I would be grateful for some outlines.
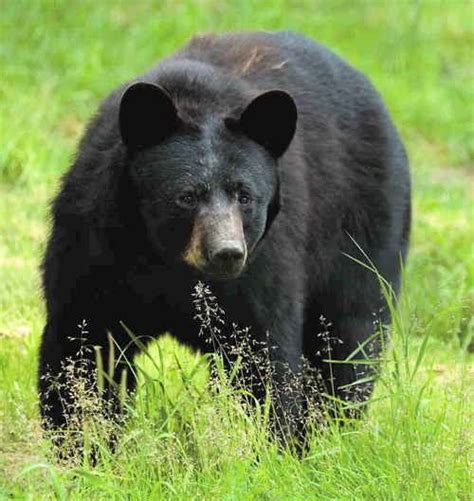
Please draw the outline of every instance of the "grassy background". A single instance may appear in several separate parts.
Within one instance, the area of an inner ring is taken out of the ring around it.
[[[3,0],[0,21],[0,283],[0,495],[31,498],[66,497],[270,499],[466,499],[472,494],[473,385],[472,350],[474,283],[473,227],[474,165],[474,3],[461,0],[264,0],[136,1]],[[48,203],[57,188],[59,175],[67,168],[84,125],[103,96],[122,81],[135,76],[197,32],[245,29],[292,29],[314,36],[368,74],[382,93],[408,147],[414,181],[414,219],[413,244],[406,275],[405,292],[386,369],[367,419],[356,431],[331,430],[315,436],[309,456],[302,462],[260,442],[261,430],[237,413],[224,397],[202,396],[202,359],[167,340],[160,343],[165,367],[141,362],[154,379],[166,382],[166,390],[143,389],[122,451],[98,468],[59,468],[47,458],[47,447],[39,432],[35,387],[38,340],[45,317],[39,289],[38,265],[48,231]],[[148,392],[155,396],[151,410],[146,408]]]

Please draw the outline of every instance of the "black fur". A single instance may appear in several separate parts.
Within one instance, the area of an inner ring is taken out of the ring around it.
[[[363,258],[354,241],[362,248],[397,293],[400,286],[400,264],[407,252],[410,222],[410,184],[405,150],[380,97],[366,77],[324,47],[300,35],[284,32],[235,34],[199,37],[137,79],[138,86],[123,85],[106,99],[82,139],[75,162],[65,178],[53,206],[52,231],[43,264],[43,284],[47,307],[47,322],[42,339],[39,374],[58,374],[61,361],[77,352],[78,325],[84,318],[88,325],[88,343],[101,346],[106,358],[108,348],[106,330],[110,330],[119,346],[128,346],[127,356],[132,359],[136,349],[120,322],[138,335],[155,337],[167,331],[189,346],[205,351],[210,348],[197,334],[191,295],[197,279],[208,281],[231,323],[250,327],[253,337],[270,340],[277,381],[289,371],[299,372],[303,355],[329,379],[327,365],[322,361],[321,316],[343,343],[333,345],[332,359],[343,359],[374,333],[374,319],[390,322],[376,277],[345,254]],[[225,281],[208,279],[185,264],[181,258],[193,228],[193,211],[176,206],[175,197],[189,184],[207,187],[207,197],[219,188],[221,198],[231,182],[251,191],[252,203],[239,207],[250,257],[241,276]],[[42,416],[55,426],[62,426],[65,420],[60,402],[53,392],[46,392],[46,380],[40,377]],[[345,396],[340,387],[352,383],[358,377],[352,365],[333,364],[335,394]],[[365,398],[370,394],[370,385],[365,388]],[[129,377],[130,390],[135,382]]]

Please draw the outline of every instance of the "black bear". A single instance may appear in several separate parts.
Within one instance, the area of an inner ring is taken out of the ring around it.
[[[198,280],[210,285],[228,319],[226,325],[249,327],[252,338],[269,345],[274,386],[292,374],[299,375],[304,357],[338,398],[366,400],[372,387],[366,380],[357,396],[352,384],[368,374],[351,364],[325,363],[324,342],[318,334],[323,327],[330,338],[341,340],[332,346],[332,359],[344,360],[375,334],[374,321],[389,324],[390,316],[377,276],[349,257],[367,258],[398,294],[401,266],[407,252],[410,224],[410,184],[406,151],[380,97],[366,77],[324,47],[303,36],[289,32],[269,33],[262,32],[199,36],[146,73],[116,90],[105,100],[80,143],[78,154],[53,205],[52,229],[43,264],[43,283],[48,318],[42,339],[39,369],[39,387],[43,423],[56,429],[67,425],[62,399],[49,386],[50,376],[61,379],[63,361],[78,356],[78,326],[85,320],[87,344],[101,347],[105,360],[109,351],[108,331],[131,362],[138,348],[124,326],[139,336],[156,337],[166,331],[193,348],[207,352],[213,347],[198,335],[192,293]],[[276,400],[277,416],[291,415],[300,423],[302,408],[282,392]],[[128,389],[133,391],[135,379],[127,378]],[[118,367],[113,378],[118,379],[122,370]],[[368,356],[377,356],[377,346]]]

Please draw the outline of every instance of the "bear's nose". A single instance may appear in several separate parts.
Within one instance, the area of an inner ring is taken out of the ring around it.
[[[242,262],[245,256],[245,250],[242,244],[238,241],[227,241],[220,247],[213,252],[210,253],[210,260],[212,264],[216,266],[221,268],[232,267],[237,265]]]

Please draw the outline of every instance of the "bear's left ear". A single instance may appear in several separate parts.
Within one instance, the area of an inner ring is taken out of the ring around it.
[[[179,120],[177,110],[169,94],[160,86],[145,82],[138,82],[129,86],[125,91],[121,99],[119,114],[119,128],[123,143],[131,150],[149,147],[157,144],[173,133],[177,127]]]
[[[271,90],[260,95],[253,100],[247,107],[242,114],[238,122],[239,129],[250,138],[267,149],[268,152],[275,158],[279,158],[287,149],[294,135],[296,129],[297,115],[297,110],[296,105],[292,97],[286,92],[279,90]]]

